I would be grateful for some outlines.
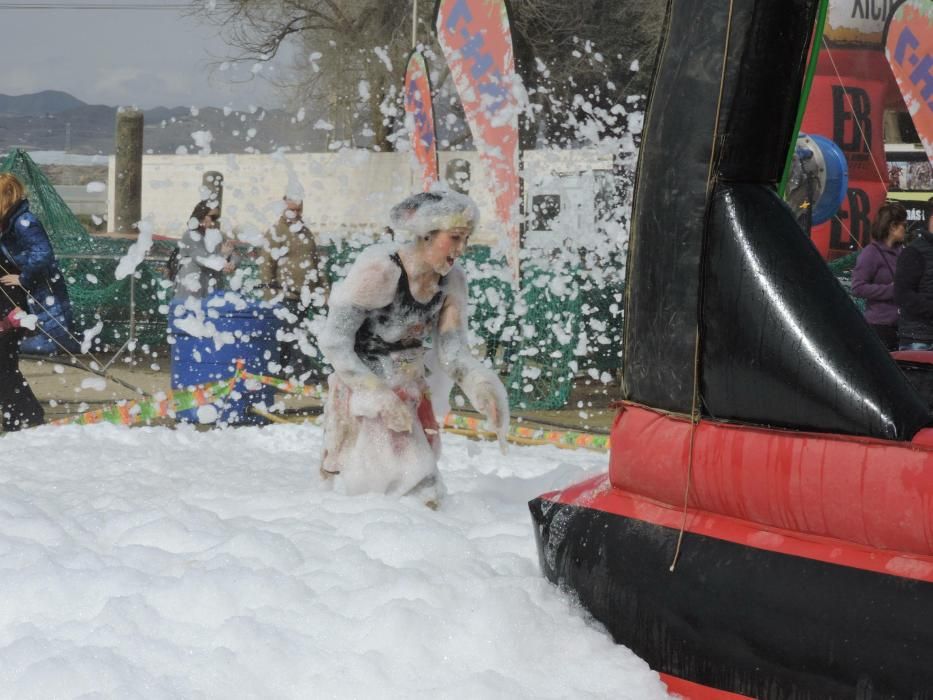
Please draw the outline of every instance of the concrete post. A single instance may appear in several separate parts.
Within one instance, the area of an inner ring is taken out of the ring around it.
[[[117,113],[116,127],[114,213],[115,220],[112,224],[112,230],[121,233],[137,233],[136,225],[141,219],[142,160],[143,148],[143,113],[137,109],[120,108]]]
[[[202,199],[206,200],[215,205],[222,213],[223,183],[224,179],[223,174],[218,171],[206,171],[202,177],[202,182],[201,191]]]

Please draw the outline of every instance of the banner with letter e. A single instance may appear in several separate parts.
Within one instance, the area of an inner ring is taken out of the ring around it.
[[[484,165],[496,208],[496,219],[507,237],[509,264],[517,280],[519,265],[520,230],[519,225],[519,143],[518,118],[520,103],[516,93],[517,85],[511,36],[507,11],[503,0],[437,0],[435,23],[438,39],[451,72],[477,150]]]
[[[889,17],[885,33],[885,53],[916,129],[928,158],[933,163],[933,2],[929,0],[904,0]]]

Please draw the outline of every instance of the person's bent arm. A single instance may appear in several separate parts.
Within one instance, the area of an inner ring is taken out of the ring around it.
[[[504,448],[510,419],[507,395],[498,375],[473,356],[468,343],[467,322],[468,306],[465,274],[456,266],[448,275],[448,293],[440,313],[437,326],[437,348],[441,366],[458,385],[476,409],[485,415],[497,434],[500,444]]]

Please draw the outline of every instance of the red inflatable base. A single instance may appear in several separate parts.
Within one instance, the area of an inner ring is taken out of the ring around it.
[[[907,555],[899,552],[886,551],[833,538],[817,536],[775,527],[763,527],[749,521],[690,508],[685,517],[682,508],[612,487],[608,476],[602,475],[561,490],[541,495],[542,499],[569,505],[576,505],[676,530],[683,528],[685,532],[726,541],[763,550],[904,578],[933,583],[933,556]]]
[[[874,554],[875,563],[884,561],[889,573],[933,581],[933,449],[933,429],[922,429],[911,443],[745,426],[702,420],[694,427],[688,419],[630,404],[623,406],[612,429],[609,479],[612,485],[677,509],[682,509],[689,479],[688,507],[748,522],[752,528],[781,529],[789,537],[826,537],[891,552]]]
[[[660,673],[671,676],[671,689],[696,700],[745,696],[765,699],[838,700],[854,697],[866,686],[875,689],[872,698],[910,697],[919,700],[933,700],[933,666],[929,665],[933,636],[928,621],[933,618],[933,559],[919,555],[910,557],[839,540],[760,526],[735,518],[692,509],[687,511],[612,487],[604,475],[556,493],[543,495],[530,503],[541,569],[547,579],[573,593],[575,598],[619,643],[624,644]]]

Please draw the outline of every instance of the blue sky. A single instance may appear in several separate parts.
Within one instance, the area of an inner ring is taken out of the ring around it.
[[[275,89],[261,77],[248,80],[252,74],[250,66],[233,67],[226,70],[212,70],[211,64],[227,56],[230,50],[219,38],[215,27],[174,10],[137,11],[70,9],[10,9],[4,5],[18,4],[4,0],[0,5],[0,26],[4,27],[3,49],[7,70],[0,72],[0,93],[18,95],[49,89],[63,90],[91,104],[132,105],[147,108],[158,106],[229,106],[240,109],[250,105],[277,106],[279,102]],[[56,5],[88,5],[88,0],[53,0]],[[136,0],[107,0],[107,4],[133,4]]]

